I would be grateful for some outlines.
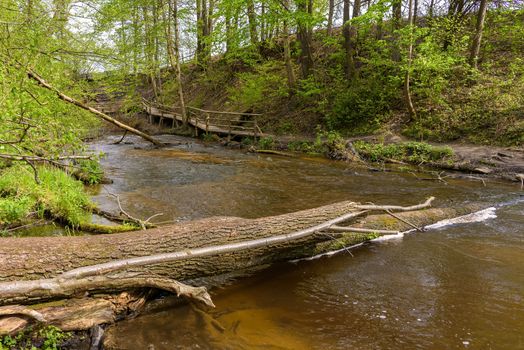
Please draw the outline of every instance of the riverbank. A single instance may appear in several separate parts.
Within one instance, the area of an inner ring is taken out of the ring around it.
[[[261,140],[257,146],[260,149],[271,149],[283,151],[297,151],[321,153],[330,158],[355,161],[354,155],[371,163],[387,163],[403,165],[409,164],[424,167],[430,170],[454,171],[477,176],[481,178],[499,178],[515,182],[522,182],[524,178],[524,147],[508,147],[469,144],[454,142],[450,143],[418,142],[402,136],[389,133],[385,135],[375,136],[344,138],[335,133],[324,133],[315,138],[302,138],[294,136],[285,136],[272,138],[268,140]],[[334,151],[338,147],[338,152]]]

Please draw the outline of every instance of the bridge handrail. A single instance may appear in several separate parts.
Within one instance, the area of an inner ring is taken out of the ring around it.
[[[211,128],[224,128],[223,132],[229,133],[228,139],[231,136],[231,132],[234,131],[240,132],[247,131],[252,131],[253,135],[255,138],[259,135],[263,135],[257,121],[257,117],[263,114],[253,113],[231,112],[206,110],[194,107],[188,106],[186,108],[188,113],[190,122],[195,128],[195,133],[198,134],[197,128],[203,129],[207,134]],[[175,115],[175,119],[179,118],[180,114],[175,112],[175,108],[167,106],[153,101],[149,101],[142,97],[142,103],[147,109],[155,108],[162,112],[171,113]],[[248,117],[247,120],[238,120],[241,118],[231,118],[234,116],[239,116]],[[243,123],[237,126],[237,122]]]
[[[211,110],[207,110],[195,107],[190,106],[186,106],[186,109],[197,111],[202,113],[217,114],[231,115],[250,116],[261,116],[264,114],[257,113],[241,112],[219,111]],[[147,105],[155,107],[159,107],[164,108],[168,111],[173,111],[176,109],[173,107],[167,106],[157,102],[149,101],[142,97],[143,102]]]
[[[200,112],[204,113],[217,114],[231,115],[250,116],[261,116],[264,114],[255,113],[233,112],[225,111],[221,111],[207,110],[194,107],[190,106],[187,106],[186,109],[194,110]]]

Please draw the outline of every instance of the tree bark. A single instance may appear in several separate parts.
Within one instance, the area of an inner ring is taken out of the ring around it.
[[[416,111],[414,107],[411,95],[410,84],[410,73],[412,65],[413,51],[413,0],[408,0],[408,11],[409,41],[407,63],[407,68],[405,76],[404,89],[406,103],[410,119],[416,118]]]
[[[333,0],[329,0],[328,14],[327,31],[327,36],[332,36],[333,28],[333,19],[334,13],[335,1]]]
[[[393,0],[392,7],[393,17],[392,21],[393,27],[393,39],[394,39],[392,51],[392,60],[396,62],[400,62],[401,58],[399,44],[398,34],[394,32],[400,29],[401,25],[402,15],[402,0]]]
[[[288,25],[288,21],[286,18],[283,23],[284,45],[284,57],[286,68],[287,77],[289,92],[293,92],[296,85],[296,79],[291,58],[290,37],[289,29]],[[289,0],[283,0],[284,10],[288,11],[289,7]]]
[[[357,29],[354,25],[346,24],[347,28],[347,32],[346,55],[347,59],[346,64],[346,70],[347,78],[350,79],[354,78],[356,75],[356,61],[355,63],[356,55],[356,43]],[[353,12],[352,17],[353,19],[360,16],[361,4],[361,0],[355,0],[353,6]]]
[[[177,90],[179,103],[184,127],[188,124],[186,107],[182,83],[180,57],[180,33],[178,17],[178,4],[177,0],[168,0],[168,11],[170,20],[168,21],[167,28],[167,32],[168,54],[171,67],[175,70],[177,81]],[[171,31],[171,19],[173,20],[174,30],[174,41]]]
[[[312,32],[310,28],[311,26],[309,22],[311,16],[312,6],[310,6],[310,2],[306,0],[298,0],[297,3],[297,12],[299,12],[298,21],[297,36],[299,40],[301,45],[300,62],[302,73],[302,78],[308,78],[311,73],[313,66],[313,57],[311,45],[312,37]]]
[[[487,9],[487,5],[488,1],[486,0],[481,0],[477,18],[476,32],[473,41],[470,53],[469,62],[472,67],[476,69],[478,66],[478,62],[483,31],[484,25]]]
[[[255,9],[253,0],[248,0],[247,5],[247,11],[249,23],[249,29],[251,42],[254,46],[258,44],[258,42],[257,21]]]
[[[350,0],[344,0],[343,3],[343,30],[342,28],[344,42],[345,64],[345,70],[346,78],[349,78],[350,62],[351,61],[350,54],[351,49],[350,26],[349,22],[350,18]]]

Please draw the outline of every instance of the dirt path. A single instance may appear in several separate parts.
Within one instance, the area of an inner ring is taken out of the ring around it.
[[[467,162],[478,167],[478,169],[487,174],[512,174],[524,176],[524,148],[507,148],[492,146],[482,146],[463,144],[448,144],[454,151],[458,161]]]

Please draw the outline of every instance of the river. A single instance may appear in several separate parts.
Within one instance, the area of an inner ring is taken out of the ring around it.
[[[428,174],[389,171],[383,172],[312,157],[295,158],[247,153],[176,136],[161,136],[164,141],[182,144],[156,150],[134,137],[125,138],[131,143],[111,145],[119,137],[110,137],[96,143],[92,148],[106,154],[101,163],[113,184],[100,186],[94,199],[104,209],[116,211],[114,194],[118,194],[125,210],[135,217],[145,218],[163,212],[155,221],[181,221],[213,216],[235,216],[252,218],[285,213],[348,199],[365,202],[408,205],[422,202],[429,196],[437,197],[434,205],[455,205],[481,201],[496,208],[482,221],[452,225],[372,243],[332,256],[309,261],[283,263],[250,276],[230,281],[211,291],[216,308],[205,314],[188,305],[173,305],[168,298],[151,312],[133,319],[117,323],[108,332],[121,349],[467,349],[524,349],[524,201],[518,185],[503,182],[456,179],[441,181],[420,180]]]

